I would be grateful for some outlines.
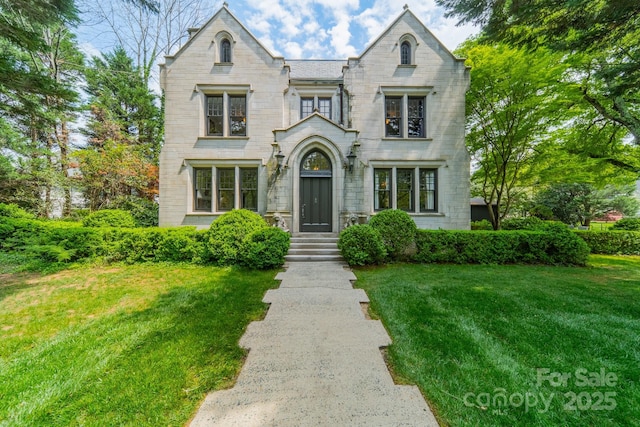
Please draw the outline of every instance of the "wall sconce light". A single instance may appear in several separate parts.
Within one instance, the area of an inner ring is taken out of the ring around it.
[[[352,173],[355,163],[357,156],[355,153],[353,148],[351,148],[349,154],[347,155],[348,165],[349,172]]]
[[[280,149],[277,154],[275,156],[277,163],[276,175],[280,173],[283,167],[284,163],[285,156]]]

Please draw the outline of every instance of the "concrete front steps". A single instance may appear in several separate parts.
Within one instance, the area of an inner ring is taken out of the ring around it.
[[[292,235],[289,252],[285,258],[287,262],[296,262],[303,261],[307,262],[324,261],[344,261],[337,247],[338,235],[333,233],[297,233]]]

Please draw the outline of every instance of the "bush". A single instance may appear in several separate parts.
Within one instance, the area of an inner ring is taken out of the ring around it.
[[[415,223],[409,215],[404,211],[395,209],[381,211],[371,218],[369,225],[378,231],[384,243],[388,257],[392,260],[406,259],[408,250],[412,247],[415,242],[417,227]]]
[[[640,218],[622,218],[615,223],[610,229],[614,230],[640,231]]]
[[[135,227],[135,222],[133,216],[127,211],[111,209],[106,209],[93,212],[85,217],[82,222],[83,226],[88,227],[117,227],[130,228]]]
[[[0,203],[0,217],[12,218],[33,219],[35,218],[35,216],[21,208],[15,204],[10,204]]]
[[[517,230],[511,231],[471,231],[419,230],[416,241],[417,249],[415,260],[424,263],[451,263],[508,264],[513,263],[536,264],[565,265],[585,265],[589,252],[588,246],[565,226],[564,229],[553,232]]]
[[[384,243],[378,231],[370,225],[362,224],[356,224],[345,229],[341,232],[338,243],[338,247],[343,257],[349,265],[361,265],[377,264],[383,262],[387,254]]]
[[[480,221],[472,221],[471,224],[471,230],[493,230],[493,227],[490,221],[484,219]]]
[[[502,221],[502,230],[529,230],[531,231],[543,229],[545,222],[539,218],[534,216],[519,218],[512,218]]]
[[[154,227],[158,226],[159,214],[159,205],[152,201],[134,196],[122,196],[115,199],[109,206],[110,209],[115,209],[124,210],[130,213],[134,219],[136,227]]]
[[[281,267],[285,261],[285,257],[288,252],[290,243],[290,237],[288,233],[276,227],[269,227],[257,230],[247,236],[241,256],[243,265],[253,269],[266,269]]]
[[[609,231],[575,231],[576,235],[583,239],[590,248],[592,253],[610,255],[640,255],[640,231],[611,230]]]
[[[179,262],[201,262],[205,251],[203,241],[197,237],[202,234],[193,227],[177,227],[175,228],[145,228],[123,229],[119,228],[107,229],[103,231],[104,240],[103,255],[110,261],[123,261],[128,263],[147,262],[162,262],[166,261]]]
[[[239,264],[242,260],[241,256],[245,249],[245,242],[247,237],[254,232],[269,227],[265,220],[258,213],[243,209],[238,210],[233,210],[222,215],[214,220],[208,232],[207,247],[209,253],[212,261],[220,265],[228,265]]]

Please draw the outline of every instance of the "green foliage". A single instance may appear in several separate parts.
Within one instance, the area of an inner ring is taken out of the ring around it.
[[[207,234],[208,238],[207,242],[207,246],[210,256],[214,263],[221,265],[231,265],[240,263],[242,260],[242,254],[245,250],[247,237],[254,232],[269,227],[266,222],[258,213],[243,209],[238,210],[233,210],[222,215],[212,222]]]
[[[541,219],[534,216],[519,218],[511,218],[503,221],[502,226],[502,230],[528,230],[533,231],[540,230],[544,227],[544,223]]]
[[[85,217],[82,222],[83,226],[88,227],[135,227],[135,222],[133,217],[129,212],[115,209],[105,209],[103,210],[95,211]]]
[[[579,231],[575,232],[580,238],[584,240],[591,250],[591,253],[607,255],[640,255],[640,231],[627,231],[623,230],[601,231]]]
[[[29,213],[15,204],[10,204],[0,203],[0,217],[14,218],[31,219],[35,219],[34,215]]]
[[[640,218],[622,218],[615,223],[611,228],[613,230],[623,230],[636,231],[640,231]]]
[[[493,230],[493,227],[490,221],[484,219],[480,221],[472,221],[471,224],[471,230]]]
[[[130,212],[134,219],[136,227],[154,227],[158,226],[159,209],[159,205],[156,203],[147,199],[133,196],[121,196],[123,197],[118,197],[107,207],[110,209],[120,209]]]
[[[411,248],[415,241],[417,226],[410,216],[403,210],[394,209],[392,210],[385,210],[378,213],[370,219],[369,225],[377,231],[383,240],[388,257],[392,260],[399,260],[406,259],[408,250]]]
[[[547,226],[547,231],[444,231],[419,230],[417,238],[417,252],[414,259],[418,262],[424,263],[489,264],[510,264],[514,263],[533,264],[568,265],[585,265],[589,251],[588,246],[580,239],[566,228],[560,228],[555,225]]]
[[[366,265],[382,263],[387,255],[384,242],[377,229],[367,224],[356,224],[345,229],[340,233],[340,237],[338,243],[338,247],[343,257],[349,265]]]
[[[246,237],[241,258],[241,263],[246,266],[253,269],[270,269],[279,267],[283,265],[285,261],[285,257],[288,252],[290,243],[290,237],[288,233],[276,227],[267,227],[253,232]]]

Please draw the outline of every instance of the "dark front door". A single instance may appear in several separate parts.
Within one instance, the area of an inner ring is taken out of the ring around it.
[[[332,232],[332,180],[331,163],[327,157],[321,152],[316,150],[311,152],[305,156],[301,164],[300,175],[300,232]]]

